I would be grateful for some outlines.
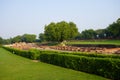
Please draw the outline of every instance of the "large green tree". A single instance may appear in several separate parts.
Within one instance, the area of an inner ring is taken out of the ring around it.
[[[66,23],[68,22],[62,21],[61,22],[55,23],[53,22],[48,25],[45,26],[45,32],[44,32],[46,40],[49,41],[59,41],[57,42],[61,41],[71,39],[76,37],[78,33],[78,30],[75,24],[72,22]]]

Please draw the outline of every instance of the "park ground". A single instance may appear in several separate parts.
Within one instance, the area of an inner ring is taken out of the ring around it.
[[[29,59],[18,56],[7,51],[2,48],[0,48],[0,80],[108,80],[108,79],[95,75],[82,72],[64,68],[52,65],[40,62],[36,62]]]

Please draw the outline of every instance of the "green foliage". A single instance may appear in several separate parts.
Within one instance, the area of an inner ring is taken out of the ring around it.
[[[39,37],[40,42],[46,41],[45,40],[45,36],[42,32],[41,34],[40,32]]]
[[[120,73],[120,61],[119,59],[103,58],[97,58],[81,56],[72,55],[62,54],[41,54],[40,59],[41,61],[52,64],[64,67],[69,68],[80,71],[82,71],[90,73],[99,75],[109,78],[116,80],[119,80],[120,78],[119,74],[120,75],[119,71]]]
[[[12,38],[8,38],[10,39],[3,39],[3,44],[11,44],[12,42]]]
[[[96,30],[90,29],[82,31],[81,33],[77,35],[76,39],[120,39],[120,18],[118,18],[116,22],[114,22],[108,26],[108,27],[104,29],[100,29]]]
[[[45,34],[44,32],[46,40],[49,41],[59,41],[57,42],[61,41],[71,39],[77,36],[78,32],[78,30],[75,24],[72,22],[66,23],[68,22],[62,21],[61,22],[55,23],[53,23],[53,22],[48,25],[45,26]]]
[[[37,41],[36,40],[36,35],[32,34],[25,34],[23,35],[19,35],[12,38],[6,39],[2,39],[0,36],[0,44],[9,44],[19,42],[25,42],[29,43]]]
[[[75,52],[70,54],[81,56],[92,57],[103,58],[107,58],[116,59],[120,59],[120,55],[119,55],[115,54],[117,55],[113,54],[109,55],[105,54],[101,54],[93,53],[85,53],[87,52],[82,53],[84,52],[80,53]],[[68,54],[67,52],[66,54]]]
[[[95,31],[96,33],[96,38],[99,39],[105,39],[107,37],[107,33],[106,29],[99,29]]]
[[[0,46],[3,42],[3,40],[1,36],[0,39]]]
[[[40,54],[40,50],[35,49],[31,49],[30,51],[29,49],[30,59],[37,60],[39,59],[41,52]]]
[[[18,42],[22,42],[22,36],[19,35],[17,36],[12,39],[12,43]]]
[[[113,38],[119,38],[120,40],[120,25],[119,21],[114,22],[112,25],[111,23],[107,29],[110,31],[108,32],[111,32]]]
[[[85,39],[95,39],[96,35],[96,33],[93,29],[89,29],[89,30],[82,31],[81,35],[82,33],[82,38]]]
[[[36,35],[32,34],[23,34],[25,35],[20,36],[22,35],[15,36],[15,37],[11,39],[11,43],[20,42],[28,42],[26,43],[34,42],[36,39]]]
[[[5,49],[13,53],[14,54],[18,55],[28,58],[35,60],[33,59],[38,59],[38,58],[40,55],[40,51],[32,49],[28,51],[24,50],[14,49],[16,48],[2,47]]]
[[[36,35],[32,34],[24,34],[22,37],[22,41],[25,42],[29,42],[27,43],[31,42],[34,42],[36,39]]]
[[[18,56],[14,55],[2,48],[0,48],[0,80],[89,80],[87,79],[92,80],[106,80],[108,79],[95,75],[86,73],[78,71],[76,71],[60,67],[52,65],[47,64],[42,62],[35,62],[32,60],[28,59]]]

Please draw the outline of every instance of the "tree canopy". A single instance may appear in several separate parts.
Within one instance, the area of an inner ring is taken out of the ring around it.
[[[12,43],[18,42],[22,42],[22,36],[18,35],[19,36],[15,36],[12,40]]]
[[[22,41],[25,42],[30,43],[35,41],[36,39],[36,35],[32,34],[24,34],[22,37]]]
[[[76,24],[75,24],[72,22],[66,23],[68,22],[62,21],[57,23],[52,22],[48,25],[45,26],[45,32],[44,32],[46,40],[49,41],[58,41],[59,42],[60,41],[72,39],[76,37],[78,33],[78,28],[77,30]]]
[[[79,34],[76,38],[77,39],[120,39],[120,18],[118,18],[116,22],[114,22],[107,27],[108,28],[95,30],[91,29],[85,30],[80,33]]]
[[[0,38],[0,44],[4,43],[3,42],[3,40],[1,36]]]
[[[41,43],[42,42],[45,41],[45,37],[44,33],[40,33],[39,35],[39,39]]]
[[[96,33],[93,29],[89,29],[89,30],[82,31],[81,35],[82,33],[82,38],[87,39],[94,39],[96,37]]]
[[[108,31],[112,34],[111,36],[112,38],[116,38],[120,39],[120,18],[118,18],[116,22],[114,22],[107,27]]]

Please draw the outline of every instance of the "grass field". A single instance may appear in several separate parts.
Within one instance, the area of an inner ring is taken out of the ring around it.
[[[81,40],[79,41],[68,41],[67,44],[107,44],[116,45],[120,45],[120,40]]]
[[[76,71],[69,69],[64,68],[52,65],[40,62],[33,62],[33,61],[16,55],[12,54],[9,52],[1,48],[0,49],[0,80],[108,80],[108,79],[98,76],[95,75],[82,72]]]

